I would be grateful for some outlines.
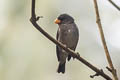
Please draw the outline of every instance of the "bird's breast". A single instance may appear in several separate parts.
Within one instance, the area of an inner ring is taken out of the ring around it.
[[[75,29],[70,28],[69,29],[61,30],[60,29],[60,34],[59,41],[66,45],[68,47],[74,47],[72,46],[76,45],[78,38],[77,31],[73,30]]]

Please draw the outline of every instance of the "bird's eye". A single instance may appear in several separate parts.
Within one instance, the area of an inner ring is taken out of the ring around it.
[[[64,20],[65,18],[62,16],[57,19],[61,20]]]

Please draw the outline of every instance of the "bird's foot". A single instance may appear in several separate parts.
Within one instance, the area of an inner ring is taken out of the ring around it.
[[[77,56],[80,57],[80,55],[77,51]]]
[[[79,55],[78,51],[76,57],[74,57],[73,56],[73,60],[77,57],[80,57],[80,53]]]

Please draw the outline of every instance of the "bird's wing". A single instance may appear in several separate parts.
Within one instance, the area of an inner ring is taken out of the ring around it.
[[[59,62],[60,60],[60,55],[59,57],[60,52],[59,48],[56,44],[56,52],[58,60]],[[58,41],[59,34],[57,30],[56,40],[57,39]]]

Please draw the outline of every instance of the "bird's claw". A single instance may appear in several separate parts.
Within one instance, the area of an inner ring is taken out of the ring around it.
[[[77,56],[80,57],[80,55],[77,51]]]

